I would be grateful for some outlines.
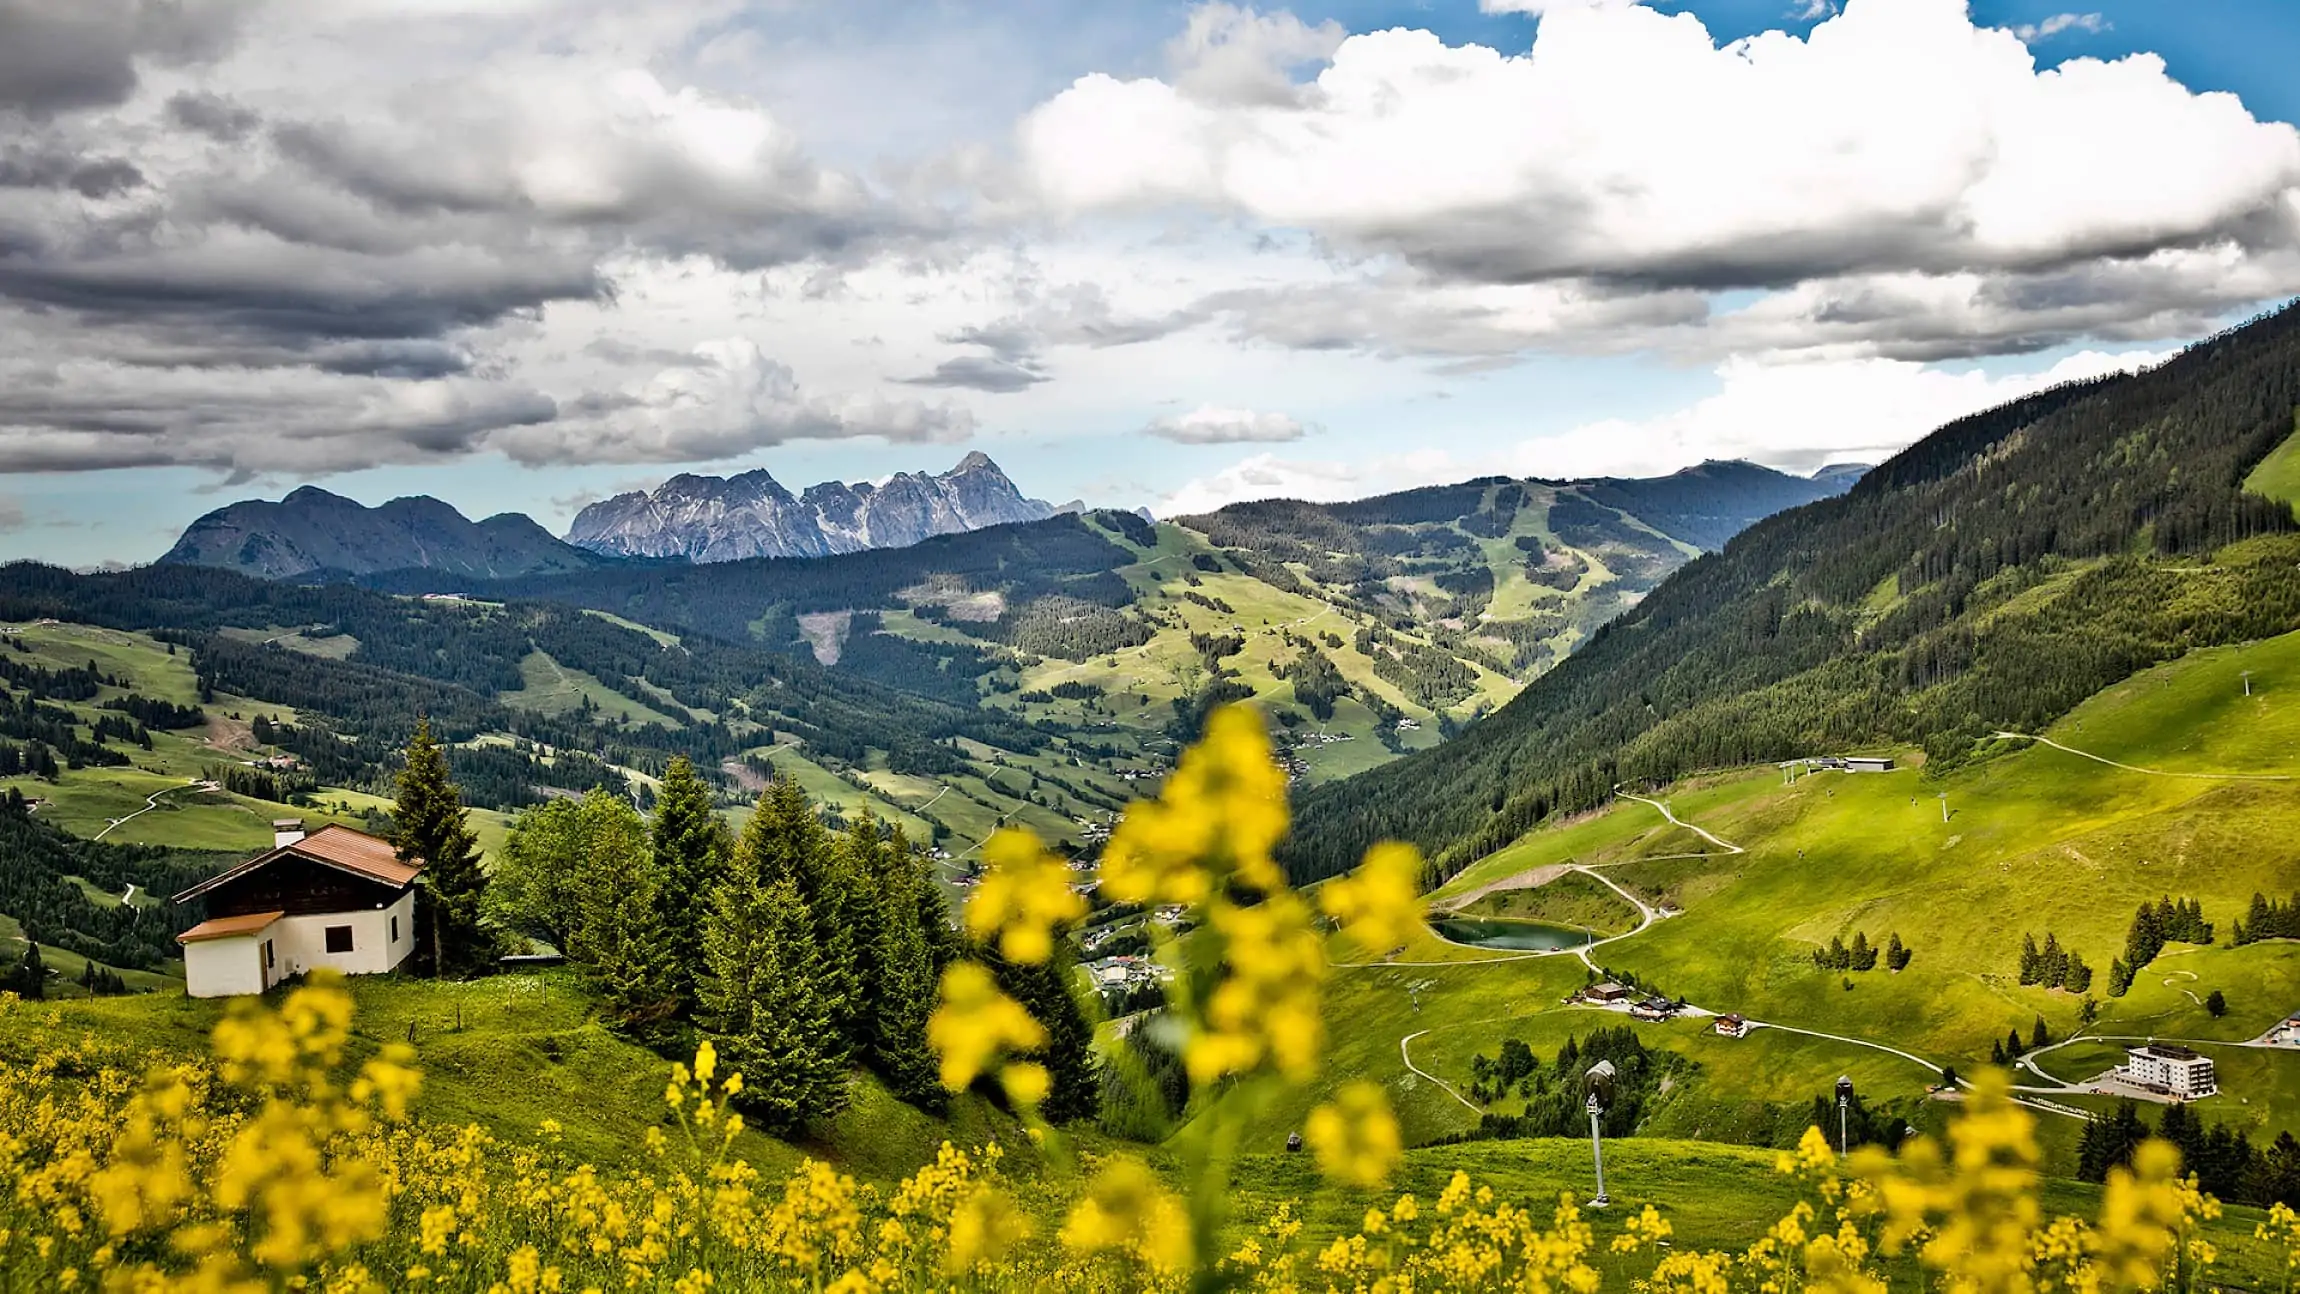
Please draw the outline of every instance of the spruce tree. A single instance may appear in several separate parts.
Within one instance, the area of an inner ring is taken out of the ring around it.
[[[19,965],[13,986],[20,997],[28,1001],[44,1000],[46,991],[47,971],[37,941],[30,941]]]
[[[698,983],[706,972],[701,938],[711,896],[727,874],[733,842],[724,821],[716,814],[710,789],[684,755],[673,759],[663,778],[651,832],[651,846],[661,886],[659,908],[662,936],[672,961],[672,989],[683,1010],[693,1011]]]
[[[2032,1049],[2041,1048],[2047,1046],[2051,1040],[2048,1026],[2040,1014],[2035,1019],[2029,1044]]]
[[[598,788],[585,796],[581,811],[585,824],[578,890],[580,909],[567,952],[582,967],[600,995],[602,1012],[613,1026],[644,1041],[658,1041],[680,1005],[673,986],[673,959],[661,925],[659,904],[663,881],[656,868],[645,825],[634,808],[620,796]]]
[[[2005,1047],[2005,1058],[2008,1063],[2017,1059],[2023,1054],[2024,1046],[2020,1033],[2017,1028],[2009,1031]]]
[[[1047,1067],[1051,1077],[1050,1092],[1038,1110],[1042,1117],[1055,1124],[1092,1116],[1097,1111],[1100,1082],[1093,1051],[1093,1024],[1074,986],[1075,946],[1063,939],[1044,962],[1034,965],[1012,963],[997,954],[995,947],[979,952],[1003,990],[1019,1002],[1046,1031],[1047,1042],[1025,1057]]]
[[[1851,968],[1858,971],[1872,970],[1876,965],[1879,953],[1877,948],[1868,942],[1865,932],[1857,932],[1851,950]]]
[[[451,779],[443,748],[433,739],[428,718],[420,719],[398,778],[398,798],[393,812],[395,849],[402,860],[420,861],[435,975],[462,974],[484,967],[494,956],[493,940],[481,920],[486,877],[480,866],[476,836],[469,826],[458,788]]]
[[[2134,1151],[2148,1136],[2148,1129],[2140,1117],[2133,1101],[2120,1101],[2113,1114],[2092,1116],[2080,1135],[2077,1173],[2082,1181],[2103,1182],[2110,1170],[2129,1165]]]
[[[855,917],[863,899],[860,882],[838,860],[829,835],[795,778],[777,773],[761,796],[738,842],[730,866],[738,875],[757,878],[764,885],[779,879],[790,880],[811,924],[817,960],[817,987],[829,1009],[834,1026],[851,1035],[859,1006],[861,973],[854,938]]]
[[[1897,972],[1905,968],[1911,959],[1911,950],[1905,945],[1896,931],[1890,935],[1886,953],[1886,963],[1889,970]]]
[[[740,874],[718,887],[703,931],[707,973],[699,983],[698,1023],[714,1038],[724,1070],[743,1073],[745,1085],[736,1103],[770,1130],[786,1132],[837,1113],[849,1100],[845,1047],[833,1025],[830,1005],[820,989],[820,968],[809,917],[788,876],[766,881]]]
[[[932,891],[933,881],[922,860],[899,838],[883,839],[878,823],[867,814],[840,842],[848,872],[866,879],[864,908],[856,927],[857,945],[870,972],[862,979],[862,1005],[857,1014],[859,1046],[867,1063],[898,1097],[936,1113],[947,1107],[948,1093],[940,1083],[937,1062],[925,1040],[925,1025],[935,1003],[938,973],[923,922],[928,911],[920,891]]]

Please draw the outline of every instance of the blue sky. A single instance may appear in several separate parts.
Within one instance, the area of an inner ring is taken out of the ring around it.
[[[322,9],[215,2],[182,47],[150,48],[123,25],[115,64],[0,100],[0,140],[36,177],[0,192],[0,320],[0,553],[80,564],[149,560],[203,510],[313,482],[368,502],[427,492],[476,515],[525,510],[557,531],[582,502],[684,472],[768,468],[788,484],[942,467],[983,448],[1034,496],[1183,511],[1268,492],[1335,498],[1480,473],[1664,472],[1714,454],[1798,469],[1880,457],[1945,419],[2060,377],[2135,365],[2300,288],[2300,86],[2300,6],[2245,0],[2191,6],[1871,0],[1808,17],[1800,0],[1488,2],[1268,7],[1167,4],[616,4],[590,0],[350,0]]]

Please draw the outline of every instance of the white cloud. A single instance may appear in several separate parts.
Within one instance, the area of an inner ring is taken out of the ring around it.
[[[1189,412],[1157,418],[1144,428],[1145,434],[1182,444],[1201,445],[1258,442],[1287,442],[1302,439],[1311,429],[1297,419],[1282,413],[1203,405]]]
[[[2037,273],[2164,249],[2222,244],[2290,246],[2295,232],[2291,194],[2300,186],[2300,131],[2254,119],[2232,95],[2190,93],[2151,55],[2072,62],[2041,72],[2014,32],[1974,27],[1961,0],[1857,0],[1803,37],[1773,31],[1720,47],[1695,17],[1615,4],[1549,9],[1530,53],[1514,57],[1405,28],[1357,35],[1342,43],[1299,104],[1209,104],[1164,81],[1089,75],[1029,113],[1018,130],[1022,161],[1044,200],[1061,212],[1129,211],[1181,203],[1314,232],[1367,255],[1394,255],[1437,278],[1502,285],[1583,278],[1704,289],[1775,286],[1852,273]]]
[[[1329,20],[1312,28],[1287,11],[1267,14],[1218,1],[1193,8],[1183,32],[1168,44],[1168,57],[1177,90],[1194,99],[1219,104],[1287,104],[1297,101],[1296,88],[1288,73],[1293,67],[1330,57],[1347,36],[1340,23]]]
[[[1266,451],[1189,482],[1153,506],[1158,516],[1187,515],[1248,499],[1282,497],[1331,502],[1494,474],[1551,479],[1661,475],[1711,459],[1745,459],[1800,474],[1834,462],[1879,463],[1947,422],[2057,384],[2149,366],[2170,352],[2105,353],[2086,350],[2038,371],[1994,377],[1978,371],[1954,373],[1923,364],[1883,359],[1773,363],[1734,359],[1718,367],[1719,391],[1679,410],[1644,420],[1605,420],[1510,444],[1459,450],[1431,449],[1351,461],[1285,458]]]
[[[2073,31],[2097,34],[2112,29],[2112,25],[2098,12],[2079,13],[2065,12],[2052,15],[2037,23],[2016,25],[2012,30],[2022,42],[2035,42]]]

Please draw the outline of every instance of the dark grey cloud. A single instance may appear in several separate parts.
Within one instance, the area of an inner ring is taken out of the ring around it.
[[[0,0],[0,106],[42,116],[124,103],[138,87],[140,60],[180,66],[221,53],[252,6],[239,0]]]
[[[0,473],[57,472],[172,465],[203,467],[241,479],[260,472],[317,475],[396,463],[439,461],[482,451],[505,429],[549,422],[558,416],[558,405],[543,393],[508,383],[459,378],[417,383],[288,367],[250,373],[181,367],[155,369],[101,362],[16,360],[0,363]]]
[[[902,379],[907,384],[932,387],[961,388],[997,394],[1021,391],[1050,379],[1040,371],[994,356],[962,356],[943,361],[929,374]]]
[[[262,115],[222,94],[203,91],[184,91],[171,96],[166,105],[169,120],[179,127],[225,142],[238,142],[252,135],[262,123]]]
[[[143,186],[144,178],[139,168],[125,159],[113,157],[86,157],[52,145],[0,149],[0,188],[48,189],[69,190],[91,199],[108,197]]]

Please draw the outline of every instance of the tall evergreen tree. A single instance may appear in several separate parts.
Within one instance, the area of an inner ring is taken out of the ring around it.
[[[46,991],[47,970],[37,941],[30,941],[20,962],[12,985],[18,996],[28,1001],[44,1000]]]
[[[898,837],[886,839],[875,819],[866,813],[840,842],[846,871],[865,880],[863,909],[856,926],[856,944],[870,972],[862,978],[857,1043],[867,1063],[898,1097],[935,1112],[947,1107],[947,1093],[940,1083],[937,1063],[925,1040],[925,1025],[934,1005],[938,972],[923,924],[927,910],[920,893],[934,885],[923,860]]]
[[[840,1111],[850,1098],[844,1042],[833,1025],[830,1005],[819,986],[819,962],[806,909],[788,876],[767,881],[739,874],[718,888],[703,932],[707,973],[699,984],[699,1022],[719,1047],[723,1068],[745,1076],[737,1104],[769,1129],[787,1132]]]
[[[841,861],[829,835],[795,778],[778,773],[761,794],[755,810],[737,843],[731,868],[741,876],[755,876],[763,883],[789,879],[810,921],[818,960],[817,985],[831,1013],[832,1024],[851,1037],[860,1003],[861,968],[858,961],[854,926],[864,899],[861,883]]]
[[[693,1010],[699,982],[706,972],[701,938],[711,896],[727,874],[733,842],[724,821],[716,814],[710,789],[684,755],[673,759],[664,775],[650,836],[655,868],[661,880],[659,908],[663,939],[672,960],[672,988],[683,1009]]]
[[[2125,1099],[2111,1114],[2094,1116],[2088,1120],[2079,1140],[2078,1173],[2080,1180],[2103,1182],[2111,1169],[2128,1166],[2136,1149],[2149,1136],[2149,1130],[2140,1117],[2134,1102]]]
[[[464,974],[487,965],[494,951],[492,939],[481,918],[486,877],[480,866],[476,835],[469,826],[458,788],[451,779],[443,748],[433,739],[428,719],[420,719],[398,778],[398,798],[393,812],[395,849],[402,860],[420,860],[435,974]]]
[[[582,966],[600,993],[603,1011],[618,1029],[644,1040],[656,1040],[679,1007],[673,979],[673,958],[660,922],[661,877],[657,871],[645,824],[633,806],[620,795],[596,789],[583,798],[582,815],[587,821],[578,883],[579,915],[567,951]]]
[[[1002,989],[1022,1005],[1046,1030],[1047,1043],[1026,1057],[1047,1067],[1051,1077],[1050,1091],[1038,1112],[1051,1123],[1061,1123],[1092,1116],[1097,1109],[1100,1084],[1093,1051],[1093,1025],[1075,987],[1076,948],[1067,940],[1059,942],[1047,960],[1034,966],[1009,962],[990,947],[980,951]]]

